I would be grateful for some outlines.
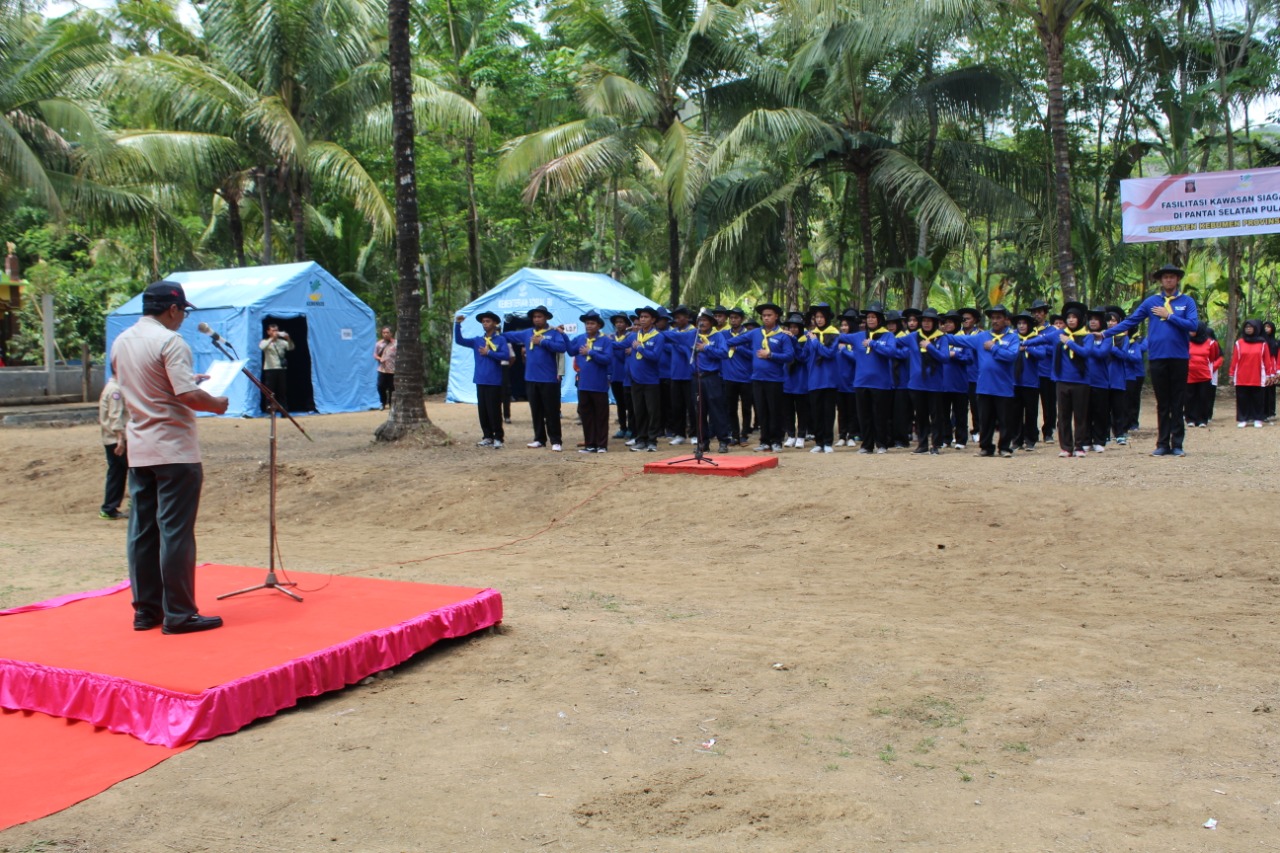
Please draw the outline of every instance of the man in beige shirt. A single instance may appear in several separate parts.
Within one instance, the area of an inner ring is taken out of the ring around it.
[[[294,350],[295,344],[287,333],[280,331],[276,322],[267,325],[267,335],[259,344],[263,357],[262,381],[276,398],[284,411],[288,411],[287,394],[287,353]],[[263,410],[269,410],[264,399]]]
[[[197,387],[190,348],[177,332],[191,307],[180,284],[163,280],[150,285],[143,294],[142,317],[115,340],[110,355],[112,371],[122,388],[130,419],[126,429],[131,501],[128,554],[134,611],[134,630],[144,631],[161,625],[164,634],[184,634],[221,627],[221,617],[199,615],[195,602],[196,520],[203,475],[195,412],[226,413],[228,398],[213,396]]]
[[[127,514],[120,511],[126,488],[128,469],[125,433],[128,417],[122,391],[114,375],[106,381],[99,400],[99,423],[107,464],[107,472],[104,490],[104,500],[99,513],[99,518],[114,520],[127,518]]]

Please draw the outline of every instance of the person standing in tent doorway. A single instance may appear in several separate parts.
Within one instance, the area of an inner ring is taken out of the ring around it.
[[[381,331],[381,338],[375,346],[374,357],[377,364],[377,388],[382,409],[386,409],[391,405],[394,389],[395,366],[397,347],[397,342],[390,327],[383,327]]]
[[[556,355],[568,351],[568,340],[561,328],[548,327],[548,322],[553,316],[546,306],[539,305],[527,313],[533,325],[530,329],[505,333],[506,340],[525,349],[525,382],[534,431],[534,440],[526,445],[530,448],[542,448],[550,444],[552,451],[562,451],[561,414],[561,387],[558,378]]]
[[[296,347],[288,334],[280,331],[276,323],[268,323],[266,337],[258,344],[263,355],[262,381],[276,398],[284,411],[288,411],[287,394],[287,353]],[[269,408],[264,400],[262,407],[265,411]]]

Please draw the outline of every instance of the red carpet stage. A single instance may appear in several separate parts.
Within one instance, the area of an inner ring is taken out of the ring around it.
[[[689,461],[681,461],[672,465],[670,461],[656,461],[644,464],[644,473],[681,473],[719,476],[744,477],[765,469],[776,468],[778,464],[778,456],[713,456],[705,453],[704,458],[714,461],[717,465],[700,464],[694,461],[692,457],[683,457]]]
[[[441,586],[363,578],[291,573],[306,601],[300,605],[276,591],[265,590],[217,602],[215,595],[262,582],[265,569],[211,565],[198,568],[197,585],[204,611],[224,617],[224,628],[196,634],[167,636],[159,631],[133,632],[131,600],[127,584],[0,613],[0,707],[80,720],[169,748],[234,732],[250,722],[296,704],[298,699],[341,688],[399,663],[440,640],[464,636],[502,621],[502,599],[496,590]]]

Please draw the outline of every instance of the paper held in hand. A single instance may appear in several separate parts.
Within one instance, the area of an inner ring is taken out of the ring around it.
[[[247,360],[242,359],[234,361],[216,361],[211,363],[208,369],[209,379],[200,383],[200,388],[213,396],[224,396],[232,383],[247,363]]]

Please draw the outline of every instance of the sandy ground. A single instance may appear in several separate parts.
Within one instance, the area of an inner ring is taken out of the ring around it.
[[[1148,431],[1133,446],[1076,462],[1043,451],[1006,461],[950,452],[940,457],[784,454],[779,468],[747,479],[634,475],[653,455],[530,452],[527,411],[518,404],[505,451],[477,449],[474,408],[430,402],[429,413],[457,442],[438,449],[373,445],[379,412],[305,419],[315,444],[281,430],[280,543],[286,568],[499,588],[508,614],[501,629],[433,648],[375,682],[329,695],[193,749],[60,814],[0,833],[0,851],[545,851],[816,850],[1105,851],[1280,850],[1280,666],[1276,428],[1236,430],[1225,398],[1215,428],[1190,431],[1187,459],[1150,459]],[[0,607],[104,585],[123,577],[124,524],[97,520],[103,465],[95,427],[0,431]],[[266,432],[263,421],[205,420],[206,483],[199,527],[201,560],[251,565],[265,564]],[[400,565],[431,554],[502,544],[544,528],[536,539],[484,552]],[[217,613],[211,590],[201,590],[202,610]]]

